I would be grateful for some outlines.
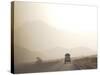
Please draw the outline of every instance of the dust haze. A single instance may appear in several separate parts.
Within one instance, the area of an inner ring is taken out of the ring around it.
[[[97,53],[97,27],[96,10],[97,10],[95,7],[81,6],[81,8],[77,6],[65,5],[58,5],[50,4],[52,5],[46,4],[35,3],[25,2],[15,2],[14,15],[14,53],[15,63],[31,62],[35,62],[36,61],[36,57],[40,57],[43,61],[47,61],[59,59],[65,58],[64,57],[66,53],[70,53],[72,58],[79,58],[89,56],[98,54]]]

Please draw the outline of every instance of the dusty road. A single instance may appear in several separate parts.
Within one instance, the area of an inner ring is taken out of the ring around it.
[[[28,64],[18,65],[20,66],[17,65],[15,69],[15,73],[28,73],[31,72],[29,73],[36,72],[42,72],[55,71],[63,71],[70,70],[74,70],[75,68],[73,64],[73,62],[64,64],[64,62],[62,61],[57,61],[53,62],[48,62],[36,64]]]
[[[76,59],[72,60],[71,63],[68,63],[64,64],[64,59],[60,60],[57,60],[45,62],[33,63],[34,62],[28,63],[23,63],[19,65],[17,64],[15,67],[15,73],[30,73],[39,72],[43,72],[58,71],[62,71],[73,70],[88,69],[96,69],[97,67],[97,57],[84,57],[86,58]]]

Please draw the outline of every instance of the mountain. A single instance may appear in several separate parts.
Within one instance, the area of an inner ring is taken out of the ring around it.
[[[65,58],[65,54],[68,53],[70,54],[71,58],[78,58],[91,56],[96,55],[96,52],[93,50],[89,48],[85,47],[77,47],[70,49],[65,48],[61,47],[54,47],[56,48],[52,48],[45,50],[45,54],[49,60],[52,60]]]
[[[77,48],[72,48],[70,52],[71,52],[73,58],[74,57],[80,57],[78,58],[83,57],[94,55],[96,55],[96,51],[86,47],[75,47]]]
[[[82,34],[78,34],[69,32],[66,31],[66,32],[61,31],[49,25],[49,24],[42,20],[35,20],[31,22],[26,22],[22,24],[24,25],[19,25],[19,27],[15,27],[17,26],[15,24],[14,35],[14,41],[15,45],[19,46],[21,48],[15,48],[15,52],[16,56],[14,57],[17,57],[16,59],[18,58],[21,62],[23,58],[23,62],[27,60],[32,61],[35,56],[39,56],[43,58],[44,60],[55,59],[64,58],[65,53],[70,53],[71,55],[71,57],[79,57],[86,56],[90,55],[95,54],[96,50],[95,51],[91,49],[90,49],[92,47],[90,47],[91,45],[89,38],[90,36],[91,38],[90,34],[88,37]],[[88,46],[83,43],[87,43],[88,42],[88,43],[90,48],[86,47]],[[17,56],[19,54],[20,54],[19,57],[21,56],[22,58],[19,58]],[[80,46],[81,43],[81,46],[84,46],[82,47],[80,47]],[[17,51],[18,49],[18,53]],[[21,55],[20,53],[21,51]],[[89,41],[88,40],[87,42],[88,39]]]
[[[35,50],[31,51],[25,48],[20,47],[16,46],[14,49],[14,60],[15,64],[22,63],[26,62],[24,63],[29,62],[35,62],[36,61],[36,57],[40,57],[40,58],[45,55]]]
[[[14,40],[15,38],[15,43],[16,45],[20,45],[28,48],[31,50],[32,48],[41,49],[46,49],[50,48],[55,47],[58,45],[64,44],[65,46],[67,43],[67,46],[69,42],[69,38],[68,40],[69,36],[67,36],[71,34],[69,33],[70,34],[66,33],[68,32],[64,33],[60,31],[55,28],[52,27],[43,21],[39,20],[35,20],[37,21],[33,21],[29,23],[26,23],[19,27],[15,29],[15,33],[14,38],[15,36]]]

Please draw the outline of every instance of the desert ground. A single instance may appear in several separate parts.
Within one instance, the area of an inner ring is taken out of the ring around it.
[[[60,60],[56,59],[58,60],[46,61],[38,62],[32,63],[34,62],[20,64],[16,64],[15,69],[15,73],[28,73],[43,72],[47,72],[56,71],[60,71],[75,70],[90,69],[96,69],[97,67],[97,59],[96,55],[92,55],[94,56],[90,56],[81,58],[74,59],[76,58],[71,59],[71,62],[69,62],[65,64],[64,63],[64,59],[58,59]]]

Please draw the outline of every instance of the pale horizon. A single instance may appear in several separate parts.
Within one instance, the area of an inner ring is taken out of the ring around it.
[[[48,4],[44,4],[25,2],[15,2],[14,15],[14,44],[15,48],[16,46],[27,49],[27,50],[32,51],[36,51],[39,52],[39,55],[44,59],[54,59],[63,58],[65,53],[69,52],[70,53],[72,54],[72,57],[80,57],[84,56],[93,55],[97,54],[97,9],[96,7],[80,6],[64,5]],[[33,52],[33,56],[35,53]],[[37,52],[37,56],[36,56],[37,58],[38,54]],[[17,50],[17,49],[18,48],[14,49]],[[85,51],[83,50],[86,49]],[[49,53],[51,52],[52,54]],[[16,53],[15,54],[16,56]]]

